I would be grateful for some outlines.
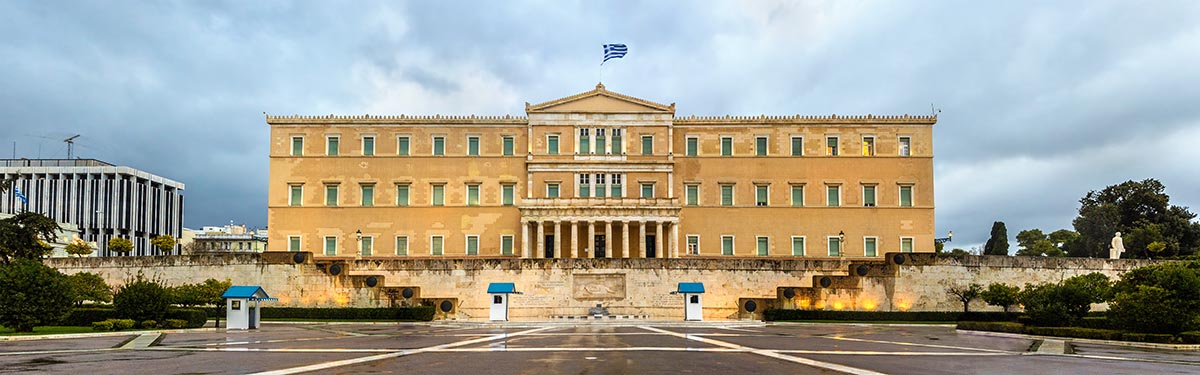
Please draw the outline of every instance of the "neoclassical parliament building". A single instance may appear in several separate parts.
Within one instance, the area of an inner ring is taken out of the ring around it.
[[[587,92],[526,107],[526,116],[266,116],[271,129],[269,200],[269,251],[307,251],[324,258],[412,257],[629,258],[730,257],[882,257],[885,252],[934,252],[934,199],[932,129],[937,116],[676,116],[675,107],[615,93],[599,85]]]

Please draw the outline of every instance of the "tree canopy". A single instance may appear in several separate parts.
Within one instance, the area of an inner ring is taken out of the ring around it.
[[[18,259],[24,259],[39,260],[49,254],[53,250],[46,242],[54,242],[60,229],[56,221],[43,215],[32,212],[21,212],[11,217],[0,220],[0,263],[6,264]]]
[[[1009,246],[1006,226],[1003,221],[995,221],[991,230],[991,235],[988,241],[986,242],[983,253],[985,255],[1008,255]]]
[[[1200,246],[1200,223],[1192,222],[1197,216],[1185,207],[1171,205],[1163,184],[1154,178],[1140,181],[1128,181],[1096,191],[1088,192],[1080,201],[1079,215],[1072,222],[1079,237],[1067,247],[1069,255],[1084,257],[1107,257],[1112,239],[1117,231],[1122,233],[1126,251],[1124,257],[1135,258],[1146,258],[1154,256],[1183,256],[1195,254]]]
[[[13,329],[17,332],[31,332],[35,326],[51,325],[57,323],[70,311],[74,298],[74,291],[66,276],[34,259],[15,259],[10,262],[0,265],[0,324]]]

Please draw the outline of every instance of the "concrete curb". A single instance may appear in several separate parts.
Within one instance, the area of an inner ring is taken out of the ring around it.
[[[59,334],[19,336],[0,336],[0,342],[13,341],[47,340],[56,339],[91,338],[98,337],[123,336],[136,336],[156,333],[160,334],[173,333],[204,332],[213,332],[218,330],[218,328],[195,328],[193,329],[146,330],[105,332],[85,333]]]
[[[1035,340],[1062,340],[1069,343],[1073,342],[1104,345],[1117,346],[1151,349],[1162,349],[1178,351],[1200,351],[1200,345],[1194,344],[1167,344],[1104,340],[1080,338],[1032,335],[1002,332],[968,330],[956,329],[960,333],[983,336],[1015,338],[1019,338]]]
[[[815,322],[770,322],[766,325],[837,325],[860,326],[883,326],[906,327],[954,327],[957,325],[952,323],[943,324],[939,323],[933,324],[922,324],[900,323],[857,323]]]

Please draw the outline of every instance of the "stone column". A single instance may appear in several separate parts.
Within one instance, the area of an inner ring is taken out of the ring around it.
[[[612,244],[613,243],[612,236],[613,235],[612,228],[612,221],[610,220],[605,222],[605,238],[606,258],[614,258],[615,253]]]
[[[534,248],[534,258],[544,258],[544,221],[537,221],[536,235],[537,237],[535,242],[537,245],[535,250]]]
[[[556,259],[562,257],[561,244],[562,244],[561,237],[561,221],[557,219],[554,223],[554,256]]]
[[[629,221],[622,221],[622,258],[630,258],[629,243]]]
[[[660,221],[656,223],[656,232],[655,247],[657,252],[656,256],[664,258],[668,257],[668,253],[664,247],[663,232],[664,232],[663,227],[665,224],[665,222]]]
[[[588,227],[587,236],[585,239],[585,249],[591,249],[588,252],[588,258],[595,258],[594,240],[595,232],[595,221],[588,221],[587,224]]]
[[[675,222],[671,224],[671,236],[672,234],[671,243],[671,250],[672,258],[680,258],[679,249],[679,223]]]
[[[529,233],[529,222],[524,220],[520,222],[522,226],[521,237],[521,244],[522,248],[521,257],[526,259],[530,258]]]
[[[646,256],[645,235],[646,237],[645,221],[639,221],[638,223],[639,227],[637,240],[639,247],[639,252],[637,258],[645,258]]]
[[[572,219],[571,224],[571,247],[570,252],[571,258],[578,258],[578,221]]]

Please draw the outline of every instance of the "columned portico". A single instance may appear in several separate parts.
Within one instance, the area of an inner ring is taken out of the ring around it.
[[[676,257],[678,253],[663,246],[668,243],[674,244],[675,240],[663,238],[668,226],[677,223],[679,209],[676,198],[572,198],[542,199],[536,198],[524,200],[520,210],[523,217],[521,222],[539,225],[533,234],[537,237],[528,241],[536,247],[531,251],[523,245],[522,257],[527,258],[545,258],[546,234],[550,229],[545,227],[553,224],[554,257],[587,258],[597,258],[600,247],[604,249],[603,258],[646,258],[648,241],[654,236],[649,245],[655,247],[655,257],[665,258]],[[570,241],[561,241],[563,223],[570,223]],[[522,238],[528,238],[528,224],[522,228]],[[569,252],[560,249],[564,243],[569,243]],[[638,248],[635,255],[631,241],[636,241]],[[655,226],[652,231],[647,224]]]

